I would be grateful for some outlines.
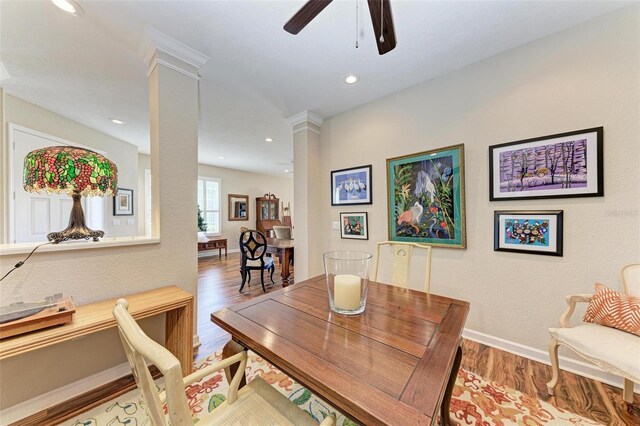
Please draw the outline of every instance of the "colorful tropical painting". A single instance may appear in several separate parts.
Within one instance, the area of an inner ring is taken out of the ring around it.
[[[505,251],[562,256],[563,246],[563,211],[559,210],[548,211],[539,210],[535,211],[494,211],[494,251]]]
[[[453,146],[387,160],[389,208],[389,238],[393,241],[405,241],[423,243],[436,246],[459,248],[466,248],[464,213],[464,145]]]
[[[361,167],[332,171],[331,175],[332,205],[355,204],[372,204],[371,192],[371,165]]]
[[[601,195],[602,169],[601,153],[602,149],[602,128],[588,130],[509,143],[490,147],[491,189],[491,199],[535,198],[565,196],[588,196]]]

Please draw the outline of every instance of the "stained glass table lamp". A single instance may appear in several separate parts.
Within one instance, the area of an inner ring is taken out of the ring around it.
[[[91,239],[95,241],[104,236],[104,231],[89,229],[86,225],[81,200],[81,196],[105,196],[114,195],[117,191],[117,168],[115,164],[96,152],[86,149],[68,146],[54,146],[31,151],[24,159],[24,175],[23,188],[29,192],[66,193],[74,199],[68,226],[63,231],[49,233],[46,238],[53,243],[58,243],[69,240],[86,239]]]

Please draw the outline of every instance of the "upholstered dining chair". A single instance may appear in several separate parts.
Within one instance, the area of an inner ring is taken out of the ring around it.
[[[239,240],[239,245],[241,253],[241,269],[242,283],[239,292],[243,290],[245,283],[251,279],[250,274],[252,270],[256,270],[260,271],[261,284],[264,292],[266,292],[264,281],[264,271],[269,270],[271,281],[274,285],[273,276],[275,269],[273,257],[266,257],[267,247],[267,240],[263,233],[256,230],[248,230],[241,233]]]
[[[409,279],[410,265],[414,250],[420,250],[425,252],[426,258],[426,264],[423,291],[429,294],[430,288],[431,252],[431,246],[416,243],[404,242],[386,241],[377,243],[376,254],[373,267],[372,280],[377,281],[379,274],[380,256],[382,247],[390,247],[392,255],[392,271],[390,284],[397,286],[406,288],[409,284]]]
[[[562,345],[569,348],[585,359],[595,364],[604,371],[623,378],[624,382],[623,398],[627,403],[632,404],[634,383],[640,383],[640,336],[613,328],[593,323],[584,322],[572,327],[570,321],[572,315],[578,302],[588,303],[594,295],[588,294],[579,294],[566,296],[568,307],[560,318],[560,328],[550,328],[551,340],[549,346],[549,352],[552,368],[552,379],[547,384],[548,394],[554,395],[559,376],[559,368],[558,347]],[[640,263],[624,266],[621,271],[623,292],[627,295],[640,297]]]
[[[287,226],[280,226],[276,225],[272,228],[275,233],[275,238],[277,239],[290,240],[292,235],[291,234],[291,227]]]
[[[136,382],[146,404],[151,425],[167,425],[178,426],[194,424],[185,391],[185,387],[234,364],[239,363],[239,367],[230,380],[226,400],[197,423],[204,425],[262,425],[267,424],[318,425],[308,414],[258,376],[240,390],[238,388],[245,371],[247,360],[247,351],[242,351],[230,357],[199,370],[183,378],[179,360],[168,350],[147,336],[128,311],[128,305],[125,299],[119,299],[113,311],[122,343]],[[164,376],[165,390],[160,393],[148,368],[149,363],[155,365]],[[335,414],[325,418],[320,426],[329,426],[335,423]],[[166,402],[167,408],[167,417],[162,407]]]

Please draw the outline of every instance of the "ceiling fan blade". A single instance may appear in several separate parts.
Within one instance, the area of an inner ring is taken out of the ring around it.
[[[389,0],[368,0],[368,4],[379,54],[382,55],[392,50],[396,47],[396,42],[394,25]],[[384,22],[381,29],[381,11],[383,15]],[[383,34],[383,42],[380,41],[381,31]]]
[[[310,0],[283,26],[284,30],[292,34],[296,35],[307,25],[325,8],[333,1],[331,0]]]

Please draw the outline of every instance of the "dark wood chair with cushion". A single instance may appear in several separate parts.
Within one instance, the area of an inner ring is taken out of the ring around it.
[[[242,232],[239,239],[239,245],[241,253],[241,268],[242,282],[239,292],[243,290],[245,283],[251,279],[250,272],[253,270],[260,270],[261,284],[264,292],[266,292],[264,281],[264,270],[269,270],[271,282],[274,284],[273,276],[275,268],[272,257],[266,257],[267,245],[267,240],[263,233],[256,230],[248,230]]]

